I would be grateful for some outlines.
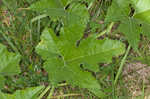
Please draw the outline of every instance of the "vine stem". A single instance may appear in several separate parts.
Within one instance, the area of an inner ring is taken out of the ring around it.
[[[114,84],[115,86],[121,73],[123,68],[124,63],[125,65],[126,59],[127,57],[131,48],[131,45],[129,45],[123,58],[121,61],[121,63],[119,69],[115,78]]]

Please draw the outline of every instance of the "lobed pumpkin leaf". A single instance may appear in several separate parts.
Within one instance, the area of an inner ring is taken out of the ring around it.
[[[37,53],[42,56],[42,57],[45,61],[44,63],[44,67],[47,71],[49,75],[49,79],[53,85],[57,86],[57,84],[63,81],[65,81],[73,86],[78,86],[81,88],[85,88],[92,92],[99,97],[104,97],[105,95],[102,91],[102,90],[98,82],[91,72],[84,70],[87,69],[93,72],[95,72],[99,71],[99,69],[98,62],[106,63],[110,63],[112,59],[113,56],[117,56],[123,54],[125,49],[125,45],[122,43],[118,41],[107,39],[102,40],[98,40],[93,36],[90,37],[81,41],[79,45],[76,43],[83,37],[85,29],[89,19],[89,15],[88,10],[84,5],[78,4],[72,4],[70,8],[66,11],[71,15],[66,18],[70,21],[68,21],[68,25],[63,25],[65,26],[61,28],[60,32],[60,36],[56,36],[52,29],[46,28],[43,32],[41,36],[41,42],[37,45],[36,50]],[[83,68],[80,68],[82,64]]]
[[[101,88],[94,76],[90,72],[83,70],[86,69],[90,70],[97,73],[98,69],[98,64],[99,62],[106,63],[110,63],[113,56],[117,56],[123,54],[125,48],[124,44],[118,41],[108,39],[100,40],[95,39],[93,36],[86,39],[81,42],[79,46],[76,45],[77,41],[81,38],[84,32],[84,26],[80,27],[76,27],[76,29],[73,25],[73,27],[65,27],[61,29],[60,36],[57,37],[54,32],[50,29],[46,28],[43,32],[41,36],[41,41],[36,48],[36,52],[45,60],[44,67],[47,71],[49,75],[49,79],[53,85],[57,85],[59,82],[66,81],[70,84],[74,86],[78,86],[81,88],[85,88],[92,92],[96,95],[100,97],[104,97],[105,96],[103,92],[102,93]],[[84,69],[80,68],[81,64],[83,65]]]

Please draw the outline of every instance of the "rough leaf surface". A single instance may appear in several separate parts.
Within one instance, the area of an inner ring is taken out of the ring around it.
[[[91,91],[95,93],[99,92],[100,93],[96,95],[102,95],[100,91],[100,87],[97,81],[92,75],[89,71],[85,71],[80,67],[81,63],[85,68],[90,70],[94,72],[98,72],[98,65],[96,65],[100,62],[105,63],[110,63],[113,56],[117,56],[124,53],[124,46],[125,45],[120,42],[107,39],[103,40],[97,40],[91,37],[81,42],[81,43],[77,48],[76,43],[77,39],[80,39],[76,35],[72,36],[75,33],[73,31],[68,34],[67,34],[69,30],[63,30],[60,37],[56,37],[54,33],[51,29],[45,29],[41,37],[41,41],[37,47],[36,48],[37,53],[41,55],[45,61],[44,66],[44,67],[48,72],[50,81],[55,85],[59,83],[59,82],[66,81],[70,84],[76,86],[78,86],[82,88],[86,88]],[[68,36],[63,36],[66,35]]]

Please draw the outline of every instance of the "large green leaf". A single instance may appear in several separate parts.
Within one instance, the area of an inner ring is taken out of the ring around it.
[[[148,0],[113,0],[112,4],[109,8],[105,19],[105,22],[120,22],[120,25],[118,29],[125,35],[125,37],[128,41],[131,46],[137,51],[138,49],[138,43],[140,40],[140,33],[141,33],[149,37],[150,37],[150,29],[148,24],[150,16],[149,13],[150,7],[149,5],[150,1]],[[131,8],[134,9],[131,7],[134,7],[135,11],[135,13],[132,12]],[[131,15],[134,14],[134,16]]]
[[[12,53],[7,51],[7,49],[4,45],[0,44],[0,79],[1,77],[0,82],[1,82],[0,85],[1,87],[4,81],[3,78],[4,80],[3,76],[10,75],[12,75],[20,73],[19,63],[20,61],[21,56],[18,54]]]
[[[134,17],[139,19],[145,22],[148,22],[150,25],[150,0],[135,0],[134,3],[136,13],[135,13]],[[136,2],[135,3],[135,1],[136,1]]]
[[[107,39],[101,40],[97,40],[93,37],[92,36],[82,41],[78,47],[77,45],[77,41],[81,39],[84,33],[87,24],[89,19],[89,16],[87,8],[83,5],[74,3],[76,4],[71,5],[69,9],[66,10],[67,14],[67,15],[64,19],[64,24],[66,21],[69,25],[64,25],[60,32],[60,36],[56,36],[52,29],[50,29],[46,28],[43,32],[41,36],[41,41],[36,48],[36,52],[45,60],[44,67],[47,71],[49,75],[49,79],[53,85],[57,85],[59,82],[66,81],[70,84],[74,86],[78,86],[82,88],[86,88],[98,96],[103,98],[104,94],[101,90],[101,88],[97,81],[90,72],[83,70],[86,69],[90,70],[97,73],[98,69],[98,65],[96,65],[100,62],[105,63],[110,63],[113,56],[117,56],[124,53],[124,46],[125,45],[120,42],[112,40]],[[80,67],[82,64],[83,68]]]
[[[59,82],[66,81],[70,84],[74,86],[78,86],[82,88],[87,88],[87,89],[95,94],[100,97],[103,97],[104,95],[101,90],[101,88],[96,79],[92,75],[90,72],[86,71],[80,67],[82,63],[83,68],[88,69],[94,72],[98,72],[98,65],[96,65],[100,62],[105,63],[110,63],[113,56],[117,56],[124,53],[124,48],[125,46],[121,42],[107,39],[101,40],[97,40],[93,37],[89,37],[88,39],[83,40],[79,46],[76,45],[77,41],[81,38],[84,32],[84,26],[82,27],[74,27],[74,25],[71,29],[71,27],[65,27],[61,29],[61,32],[59,37],[56,36],[54,32],[50,29],[45,29],[42,34],[41,38],[41,42],[39,44],[36,48],[36,52],[41,55],[44,60],[45,60],[44,67],[47,71],[49,75],[49,79],[53,85],[57,85]]]
[[[41,92],[41,91],[44,87],[45,86],[40,86],[38,87],[28,88],[24,90],[18,90],[13,94],[8,94],[0,92],[0,99],[37,99],[38,97],[39,92]]]

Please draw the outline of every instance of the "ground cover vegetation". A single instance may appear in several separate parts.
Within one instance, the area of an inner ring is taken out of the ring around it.
[[[0,99],[145,99],[149,99],[148,96],[150,93],[147,92],[149,85],[149,77],[148,73],[142,73],[149,70],[150,61],[150,47],[149,43],[150,35],[150,0],[0,0],[0,90]],[[140,91],[141,89],[141,94],[132,95],[133,91],[129,89],[133,86],[130,82],[139,80],[135,77],[139,77],[141,81],[138,85]],[[130,67],[131,63],[142,64],[139,66]],[[128,78],[130,74],[135,74],[131,79]],[[140,75],[136,74],[135,72],[139,73]],[[146,79],[140,78],[142,76]]]

